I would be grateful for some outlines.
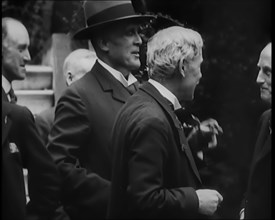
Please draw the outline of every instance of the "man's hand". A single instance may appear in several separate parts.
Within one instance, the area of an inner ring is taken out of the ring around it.
[[[215,136],[222,134],[223,132],[222,128],[219,126],[218,122],[214,119],[211,118],[201,122],[200,125],[200,130],[202,134],[203,137],[211,137],[211,141],[209,141],[208,146],[210,148],[216,147],[217,145],[217,137]]]
[[[211,215],[213,215],[217,209],[217,208],[223,200],[223,198],[221,194],[215,190],[205,189],[196,190],[196,191],[199,201],[199,213],[210,216]]]

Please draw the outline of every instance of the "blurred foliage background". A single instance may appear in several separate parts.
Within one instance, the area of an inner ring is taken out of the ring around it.
[[[43,49],[43,45],[50,36],[49,31],[45,27],[43,13],[43,8],[47,2],[45,0],[31,1],[24,1],[6,0],[2,0],[2,17],[7,16],[13,17],[18,19],[22,21],[28,30],[30,36],[30,40],[31,44],[29,49],[32,59],[32,64],[34,61],[34,55],[36,56]]]
[[[264,46],[271,40],[271,0],[173,0],[169,1],[163,0],[132,0],[137,11],[142,12],[149,11],[149,12],[166,14],[201,33],[204,43],[202,72],[203,76],[201,81],[196,90],[194,101],[187,103],[186,107],[202,120],[211,117],[216,119],[223,128],[224,133],[219,139],[219,147],[208,151],[208,167],[201,170],[202,177],[207,187],[218,189],[224,197],[224,201],[219,209],[215,218],[224,219],[238,219],[240,205],[247,182],[249,166],[254,145],[257,122],[261,113],[269,107],[260,100],[259,89],[256,84],[256,78],[258,70],[257,65],[259,55]],[[2,16],[11,16],[21,19],[30,32],[31,44],[30,51],[33,57],[33,63],[39,63],[44,45],[52,33],[67,33],[71,34],[81,27],[85,26],[82,7],[82,1],[47,1],[43,0],[31,1],[20,1],[3,0],[2,5]]]
[[[49,42],[50,38],[53,33],[65,33],[71,35],[81,27],[85,26],[85,22],[83,10],[82,6],[84,1],[66,1],[32,0],[23,0],[19,1],[15,0],[2,0],[2,17],[7,16],[13,17],[21,20],[29,31],[30,39],[31,43],[29,49],[32,57],[31,64],[40,64],[42,57],[44,51],[50,46]],[[79,42],[79,46],[82,46],[83,42]]]

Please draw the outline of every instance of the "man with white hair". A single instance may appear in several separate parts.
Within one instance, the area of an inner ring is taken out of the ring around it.
[[[90,71],[94,64],[97,58],[95,52],[84,48],[80,48],[73,51],[65,58],[63,65],[63,74],[66,80],[66,85],[69,86],[74,82],[83,77],[86,73]],[[55,112],[55,105],[53,107],[45,110],[35,116],[35,121],[37,129],[45,146],[47,145],[48,141],[48,136],[53,125]],[[70,219],[64,211],[63,207],[59,207],[55,213],[54,219]]]
[[[149,71],[149,80],[131,97],[127,101],[118,114],[113,129],[112,136],[113,164],[111,194],[108,212],[108,218],[149,218],[153,219],[164,218],[179,218],[183,219],[200,218],[213,215],[224,198],[214,189],[202,189],[202,182],[195,162],[181,123],[173,111],[182,107],[180,103],[192,100],[194,96],[194,91],[202,76],[200,68],[203,59],[202,52],[203,41],[199,33],[190,29],[178,26],[173,26],[157,32],[148,42],[147,53],[147,60]],[[213,123],[211,129],[218,134],[217,123]]]
[[[96,60],[96,56],[95,52],[87,49],[82,48],[72,51],[65,59],[63,65],[63,74],[66,80],[66,85],[69,86],[74,82],[79,79],[85,75],[85,73],[89,72],[93,66]],[[48,142],[48,136],[51,128],[53,124],[55,111],[55,106],[52,106],[54,107],[45,110],[35,116],[35,120],[39,133],[40,134],[45,145],[46,146]]]
[[[95,62],[97,57],[95,52],[90,50],[81,48],[82,49],[77,49],[73,51],[65,58],[63,66],[63,73],[66,80],[66,82],[67,86],[68,86],[75,81],[79,79],[86,73],[91,70],[91,69]]]

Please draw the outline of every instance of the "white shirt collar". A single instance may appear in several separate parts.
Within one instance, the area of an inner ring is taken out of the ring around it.
[[[126,80],[126,79],[121,72],[118,71],[111,67],[107,64],[98,58],[98,62],[107,70],[111,73],[110,74],[114,76],[119,82],[123,84],[124,87],[127,87],[136,82],[137,82],[137,80],[133,74],[132,76],[131,72],[128,77],[128,80]]]
[[[6,94],[10,91],[11,87],[11,83],[7,80],[5,76],[2,75],[2,87],[4,90]]]
[[[182,108],[182,107],[179,102],[177,98],[174,94],[161,84],[158,82],[152,79],[149,79],[148,82],[152,84],[160,93],[162,96],[168,100],[173,104],[174,110],[176,110],[180,108]]]

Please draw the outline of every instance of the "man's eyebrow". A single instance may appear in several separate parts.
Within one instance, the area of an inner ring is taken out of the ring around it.
[[[23,49],[24,49],[28,47],[28,44],[20,44],[19,43],[18,48]]]
[[[268,71],[272,71],[272,68],[269,66],[263,66],[263,69]]]

